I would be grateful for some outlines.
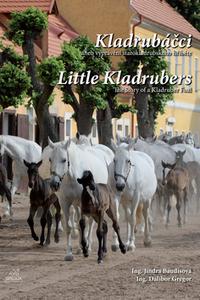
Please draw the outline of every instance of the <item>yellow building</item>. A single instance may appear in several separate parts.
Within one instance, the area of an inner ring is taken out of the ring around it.
[[[60,46],[63,42],[80,35],[87,35],[95,42],[98,33],[113,33],[115,37],[126,38],[132,33],[141,37],[152,37],[156,32],[160,37],[164,37],[169,33],[173,35],[179,33],[182,37],[193,34],[193,46],[189,50],[192,56],[173,56],[168,57],[169,68],[172,74],[180,75],[184,73],[193,75],[193,81],[191,85],[192,92],[187,92],[174,94],[174,101],[170,101],[167,106],[165,114],[157,119],[156,133],[158,134],[163,131],[167,131],[173,134],[177,134],[190,131],[200,135],[199,123],[200,111],[200,93],[199,89],[200,55],[200,33],[163,0],[97,0],[48,0],[40,2],[36,0],[30,2],[34,5],[40,8],[48,14],[49,22],[49,29],[43,36],[40,46],[36,45],[35,46],[38,61],[47,56],[60,54]],[[4,110],[3,122],[0,126],[4,134],[11,132],[16,120],[13,116],[18,115],[17,120],[18,134],[23,131],[24,125],[27,121],[25,115],[28,114],[28,123],[27,134],[24,136],[37,141],[37,129],[34,112],[31,108],[27,110],[23,105],[16,110],[12,109]],[[76,124],[71,118],[73,112],[70,106],[65,104],[61,101],[62,95],[60,91],[56,88],[56,96],[54,104],[50,108],[50,112],[57,118],[59,118],[60,125],[59,130],[62,131],[60,138],[65,138],[68,136],[74,136],[76,131]],[[122,135],[137,135],[137,118],[130,113],[126,113],[120,120],[113,120],[113,132]],[[11,0],[0,6],[0,35],[5,32],[8,22],[10,13],[15,10],[24,10],[31,4],[24,0],[13,1]],[[112,56],[113,68],[117,68],[119,62],[124,57],[116,56]],[[120,99],[122,102],[131,103],[132,100],[129,94],[123,94]],[[95,143],[97,140],[97,130],[95,123],[92,134]],[[115,49],[109,49],[110,53]],[[12,2],[16,2],[14,6]]]
[[[177,75],[186,74],[191,74],[193,77],[193,82],[189,88],[182,86],[186,91],[174,94],[174,100],[168,103],[165,114],[159,117],[157,121],[156,134],[164,131],[171,132],[172,135],[179,134],[190,131],[200,136],[200,128],[199,124],[200,112],[200,88],[199,84],[200,62],[200,33],[169,5],[163,0],[153,0],[149,1],[145,0],[73,0],[57,0],[58,9],[60,13],[79,34],[87,35],[95,42],[98,33],[114,33],[115,37],[127,38],[131,32],[140,37],[151,37],[156,33],[161,37],[165,37],[169,32],[173,38],[173,34],[180,33],[180,37],[184,37],[190,34],[193,36],[193,41],[192,48],[183,50],[193,55],[177,56],[173,55],[167,58],[169,65],[170,72]],[[122,135],[129,133],[135,135],[137,134],[137,126],[136,115],[132,121],[131,114],[126,114],[119,120],[114,121],[114,131]],[[115,55],[112,59],[114,68],[116,67],[121,57]],[[131,98],[125,98],[128,102]],[[177,52],[182,49],[176,49]]]

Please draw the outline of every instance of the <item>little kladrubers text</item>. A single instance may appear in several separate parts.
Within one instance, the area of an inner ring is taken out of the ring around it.
[[[142,68],[139,68],[136,75],[133,76],[129,75],[122,75],[122,70],[114,71],[110,70],[106,72],[103,79],[101,75],[95,75],[89,70],[85,72],[81,72],[79,73],[71,71],[66,75],[66,71],[60,71],[58,85],[73,84],[78,84],[82,85],[89,84],[96,85],[100,79],[104,84],[139,85],[141,84],[144,85],[148,82],[148,84],[153,85],[158,85],[156,84],[164,85],[168,83],[172,85],[182,85],[184,81],[184,85],[190,86],[192,82],[192,74],[186,75],[185,74],[179,75],[169,75],[164,69],[160,75],[142,75]],[[148,49],[149,47],[153,48],[156,55],[156,49],[159,47],[165,51],[166,55],[172,56],[172,50],[176,49],[176,54],[180,52],[180,55],[182,56],[185,54],[183,52],[177,51],[177,49],[187,49],[191,48],[192,44],[192,36],[190,35],[186,38],[187,37],[182,37],[178,34],[170,35],[172,34],[167,34],[166,37],[161,39],[156,33],[150,38],[143,38],[136,36],[135,38],[132,33],[127,39],[119,38],[115,38],[113,33],[111,34],[97,34],[97,37],[95,47],[98,48],[111,48],[125,49],[133,47],[139,47],[145,52],[139,52],[140,55],[147,54]],[[83,55],[96,55],[93,53],[83,53]],[[185,55],[190,56],[191,53],[187,52]],[[133,53],[134,55],[139,53]],[[152,55],[150,53],[147,55]]]

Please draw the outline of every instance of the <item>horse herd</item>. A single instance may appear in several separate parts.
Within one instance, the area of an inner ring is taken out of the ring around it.
[[[131,139],[123,139],[117,138],[117,142],[112,141],[112,149],[100,144],[93,145],[88,137],[77,134],[76,138],[54,143],[49,138],[49,145],[42,151],[41,147],[33,141],[29,141],[19,137],[0,135],[0,156],[6,154],[13,159],[13,180],[9,190],[5,167],[0,165],[0,195],[5,195],[7,199],[5,210],[5,215],[12,216],[12,200],[23,176],[28,176],[30,192],[30,209],[29,216],[27,221],[31,230],[31,234],[34,240],[38,241],[39,239],[34,230],[34,216],[39,207],[42,207],[40,245],[50,244],[52,218],[51,205],[55,206],[55,219],[56,225],[54,237],[55,242],[59,242],[59,229],[61,225],[61,209],[65,218],[66,240],[66,251],[65,260],[69,261],[73,260],[72,243],[72,236],[76,234],[78,228],[80,235],[80,243],[78,251],[82,251],[84,256],[88,256],[91,250],[93,225],[97,222],[98,254],[98,263],[102,262],[107,250],[106,244],[108,227],[105,217],[105,212],[112,221],[114,231],[113,235],[112,250],[116,251],[120,248],[121,252],[134,251],[135,247],[135,233],[140,222],[144,227],[144,245],[147,247],[151,245],[152,213],[151,214],[152,203],[156,203],[163,217],[166,213],[166,225],[168,225],[172,202],[172,197],[176,197],[177,218],[179,227],[186,222],[187,208],[191,198],[195,196],[197,205],[199,205],[200,185],[200,150],[191,145],[183,144],[170,145],[161,140],[155,139],[146,141],[141,138]],[[120,234],[119,219],[119,204],[123,207],[127,226],[126,243],[123,243]],[[184,210],[182,222],[181,210],[182,202]],[[45,229],[47,223],[47,234],[45,240]]]

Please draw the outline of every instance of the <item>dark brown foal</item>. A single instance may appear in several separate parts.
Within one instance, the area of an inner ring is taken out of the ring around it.
[[[59,241],[59,233],[58,226],[61,219],[61,208],[57,196],[51,191],[50,184],[50,180],[48,179],[43,180],[39,174],[38,169],[43,161],[36,163],[29,163],[24,161],[25,166],[29,169],[27,170],[29,181],[29,187],[31,188],[30,197],[30,212],[27,221],[31,230],[31,233],[34,240],[38,241],[39,239],[34,230],[34,217],[37,210],[40,206],[43,208],[43,213],[40,221],[42,229],[40,239],[40,245],[44,245],[45,235],[45,228],[47,222],[47,235],[45,243],[46,245],[50,244],[50,239],[52,220],[52,216],[50,210],[51,203],[55,206],[56,210],[55,218],[56,226],[54,238],[56,243],[60,242]]]
[[[89,216],[94,218],[98,225],[97,232],[96,232],[99,244],[98,255],[98,263],[102,263],[103,258],[107,251],[107,245],[106,247],[108,227],[105,218],[104,220],[105,211],[111,220],[112,220],[114,229],[117,234],[119,242],[119,246],[122,253],[126,254],[126,248],[121,239],[120,234],[120,229],[117,220],[113,194],[111,189],[107,185],[103,184],[95,184],[93,176],[90,171],[84,171],[82,178],[77,179],[78,183],[83,185],[83,189],[81,199],[81,210],[82,216],[80,221],[81,237],[81,241],[83,253],[86,258],[88,255],[88,246],[86,242],[84,233],[85,227],[85,216]]]

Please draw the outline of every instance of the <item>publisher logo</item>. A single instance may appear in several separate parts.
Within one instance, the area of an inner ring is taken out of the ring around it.
[[[20,275],[20,270],[18,269],[14,269],[8,273],[8,276],[7,274],[4,280],[4,282],[21,282],[22,280],[21,276]]]

